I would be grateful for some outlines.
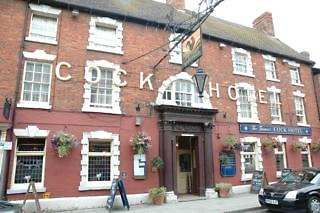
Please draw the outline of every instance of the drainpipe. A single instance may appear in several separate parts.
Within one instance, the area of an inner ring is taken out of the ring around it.
[[[29,12],[29,4],[30,0],[26,1],[20,1],[26,3],[25,10],[23,29],[21,36],[21,41],[19,58],[17,70],[18,71],[17,76],[13,105],[11,124],[11,128],[9,129],[8,140],[8,141],[12,141],[13,144],[15,144],[13,141],[13,137],[16,118],[16,112],[17,102],[19,91],[19,85],[22,77],[23,71],[22,66],[23,68],[23,51],[25,47],[25,39],[27,23],[27,20]],[[9,175],[10,160],[11,152],[10,150],[6,150],[8,151],[4,151],[4,161],[3,163],[4,167],[3,171],[3,176],[1,177],[6,177],[1,179],[0,180],[0,188],[1,192],[0,197],[1,199],[6,200],[7,198],[7,194],[6,194]]]

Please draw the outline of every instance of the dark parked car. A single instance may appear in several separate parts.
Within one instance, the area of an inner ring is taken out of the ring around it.
[[[0,200],[0,212],[3,213],[20,213],[24,212],[22,210],[22,206],[18,204],[8,203],[10,202]]]
[[[262,188],[259,193],[259,202],[262,206],[274,211],[282,211],[289,212],[305,210],[308,212],[314,212],[320,213],[320,169],[312,168],[304,168],[306,169],[296,170],[292,171],[278,182],[267,186]]]

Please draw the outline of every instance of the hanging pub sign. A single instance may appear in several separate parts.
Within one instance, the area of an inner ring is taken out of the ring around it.
[[[198,58],[202,56],[202,45],[201,28],[199,27],[193,32],[185,39],[182,42],[181,49],[182,47],[182,70],[184,69],[195,62]]]

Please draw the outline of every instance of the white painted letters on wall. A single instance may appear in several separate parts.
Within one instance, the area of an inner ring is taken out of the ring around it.
[[[219,83],[214,84],[216,85],[214,89],[212,86],[212,82],[209,82],[209,94],[211,98],[213,95],[213,91],[217,92],[216,93],[216,97],[219,98],[220,98],[220,94]]]
[[[121,69],[117,69],[116,72],[116,77],[114,81],[114,84],[119,87],[123,87],[127,85],[127,81],[125,81],[121,82],[120,75],[121,77],[121,74],[127,75],[127,72],[125,70]]]
[[[142,89],[143,89],[144,84],[147,83],[148,83],[149,89],[152,90],[153,90],[153,87],[150,79],[153,75],[154,74],[150,74],[144,79],[143,80],[144,76],[144,73],[142,72],[140,72],[140,84],[139,88]]]
[[[101,72],[99,67],[95,66],[92,66],[92,65],[85,68],[89,70],[86,72],[84,73],[86,73],[85,76],[86,81],[91,84],[95,84],[99,82],[101,77]],[[92,77],[92,70],[94,70],[94,68],[97,72],[97,75],[96,80],[93,81],[91,75]]]
[[[237,101],[237,96],[236,87],[233,85],[232,85],[228,87],[228,96],[230,99],[235,101],[236,99]],[[232,92],[233,90],[234,95],[233,97]]]
[[[58,63],[56,67],[55,72],[57,79],[61,80],[62,81],[67,81],[71,79],[71,75],[69,74],[66,76],[65,77],[61,76],[60,71],[61,66],[66,66],[69,70],[71,67],[71,65],[67,62],[61,62],[59,63]]]
[[[264,90],[258,90],[259,98],[259,102],[265,104],[269,103],[268,102],[264,100],[266,91]]]

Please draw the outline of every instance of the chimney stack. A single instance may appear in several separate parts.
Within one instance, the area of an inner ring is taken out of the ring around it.
[[[273,24],[272,13],[268,12],[265,12],[253,21],[253,27],[259,30],[261,30],[272,36],[274,36],[274,28]]]
[[[185,0],[166,0],[166,3],[170,5],[179,10],[185,10]]]

